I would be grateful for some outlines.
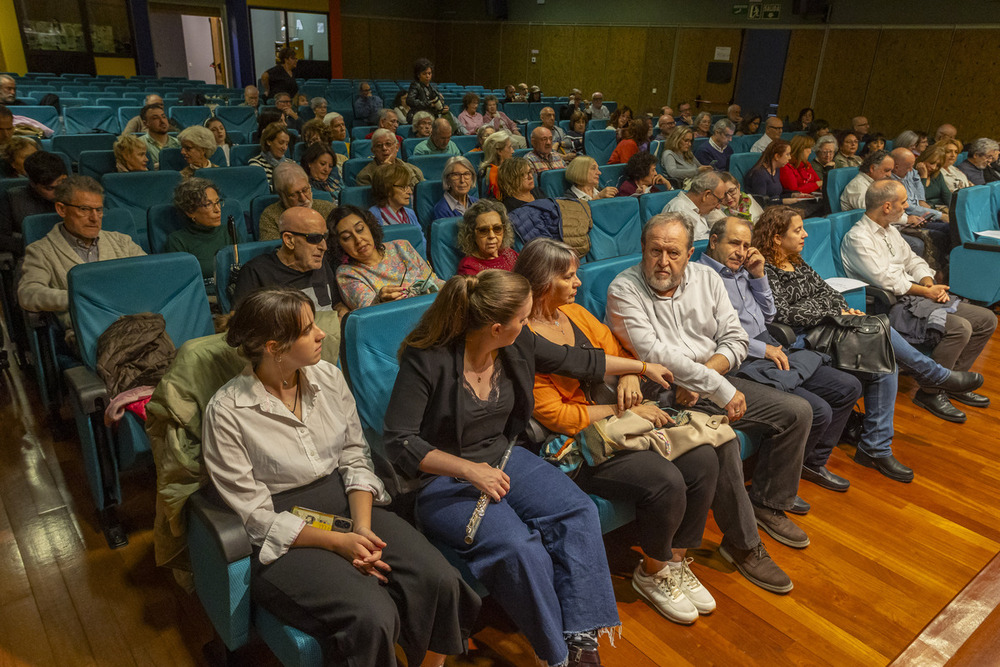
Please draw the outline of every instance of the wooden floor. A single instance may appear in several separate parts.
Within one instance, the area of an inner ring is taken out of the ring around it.
[[[1000,563],[949,605],[1000,550],[1000,373],[993,372],[984,389],[996,406],[988,410],[967,409],[969,422],[951,426],[911,404],[912,380],[901,378],[896,413],[895,455],[917,472],[913,484],[898,484],[852,462],[849,448],[836,449],[828,467],[853,481],[848,494],[836,494],[803,482],[799,493],[813,505],[811,514],[795,521],[809,533],[812,544],[799,552],[764,537],[767,548],[796,584],[791,594],[777,597],[748,583],[716,554],[721,535],[711,519],[693,569],[718,600],[718,611],[687,628],[667,622],[636,596],[627,577],[638,560],[628,526],[606,539],[624,632],[614,648],[602,647],[602,659],[608,667],[664,665],[886,665],[914,644],[896,665],[997,664],[1000,614],[987,604],[1000,587]],[[39,408],[33,380],[15,368],[0,377],[0,665],[203,665],[202,647],[213,634],[199,603],[175,585],[169,572],[155,568],[151,538],[154,479],[150,471],[128,476],[123,516],[130,531],[129,547],[109,551],[96,524],[72,425],[48,426]],[[529,646],[494,606],[487,604],[472,656],[449,660],[449,665],[534,665]],[[1000,337],[997,333],[975,370],[996,369],[1000,360]],[[264,647],[256,647],[246,657],[251,664],[275,664]],[[937,633],[950,633],[949,642],[939,643]]]

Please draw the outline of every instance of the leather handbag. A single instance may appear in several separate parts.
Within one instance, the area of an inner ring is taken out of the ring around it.
[[[806,340],[811,348],[831,356],[833,367],[850,372],[862,372],[876,374],[894,373],[897,367],[894,353],[890,339],[890,327],[887,314],[877,315],[837,315],[824,317],[820,324],[806,332]]]

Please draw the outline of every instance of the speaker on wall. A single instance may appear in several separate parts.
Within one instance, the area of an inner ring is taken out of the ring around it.
[[[507,0],[485,0],[487,16],[491,19],[496,20],[508,20],[508,7]]]
[[[733,67],[733,62],[708,62],[707,83],[720,84],[726,84],[732,81]]]

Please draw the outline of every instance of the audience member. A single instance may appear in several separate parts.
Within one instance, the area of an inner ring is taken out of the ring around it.
[[[294,48],[286,46],[278,51],[276,59],[277,64],[263,73],[261,77],[266,99],[273,100],[281,93],[287,93],[290,99],[299,92],[296,77],[292,75],[299,59]]]
[[[504,103],[517,102],[526,102],[525,98],[519,95],[515,86],[509,83],[505,88],[505,92]]]
[[[839,149],[834,159],[835,168],[856,167],[860,167],[862,160],[861,156],[857,155],[859,144],[858,135],[851,131],[843,131],[838,134],[837,138],[839,145]]]
[[[188,219],[184,227],[170,234],[166,243],[165,252],[188,252],[198,259],[210,295],[215,293],[215,255],[222,247],[237,243],[238,239],[230,236],[228,226],[222,224],[222,209],[225,203],[215,184],[204,178],[191,176],[184,180],[175,188],[173,196],[173,206]],[[244,224],[241,219],[237,224]]]
[[[829,171],[835,168],[835,157],[838,147],[837,139],[831,135],[825,135],[817,139],[810,162],[816,175],[820,182],[825,182]]]
[[[427,138],[431,135],[434,118],[433,115],[425,111],[415,112],[412,117],[411,138]]]
[[[331,249],[332,263],[336,268],[337,283],[347,308],[353,310],[375,304],[437,291],[443,283],[406,239],[383,242],[383,229],[370,212],[351,206],[341,206],[333,211],[326,222],[335,241]]]
[[[311,208],[293,206],[282,211],[277,221],[278,234],[281,244],[274,252],[262,254],[246,262],[238,274],[233,301],[236,308],[251,293],[263,287],[286,287],[296,289],[306,294],[318,312],[335,310],[342,315],[347,312],[347,308],[342,302],[333,269],[327,257],[329,235],[326,222],[322,214]]]
[[[382,165],[375,170],[372,177],[372,200],[374,204],[369,210],[379,224],[383,226],[399,224],[408,224],[419,225],[418,219],[412,207],[413,186],[409,183],[410,173],[400,160]]]
[[[988,166],[994,163],[1000,155],[1000,144],[995,140],[988,138],[978,138],[968,144],[968,154],[965,160],[956,166],[961,171],[972,185],[985,185],[987,181],[984,173]]]
[[[711,114],[708,112],[702,111],[697,114],[691,124],[691,127],[694,133],[694,138],[706,138],[710,136],[712,131]]]
[[[3,178],[10,178],[25,177],[24,162],[26,158],[39,151],[38,144],[30,138],[21,136],[13,136],[0,145],[0,166],[4,167]]]
[[[514,156],[514,150],[510,135],[504,130],[500,130],[489,136],[483,147],[483,159],[480,166],[479,183],[479,190],[483,197],[491,197],[499,200],[502,196],[500,192],[498,181],[498,168],[506,160]]]
[[[793,132],[798,132],[802,131],[807,132],[812,132],[813,130],[812,124],[814,119],[814,110],[811,108],[802,108],[799,113],[796,120],[789,124],[789,130]]]
[[[121,135],[132,134],[142,134],[147,131],[147,127],[142,118],[140,109],[140,114],[133,117],[126,123],[122,131]],[[158,104],[163,106],[164,102],[161,96],[157,94],[148,94],[144,99],[144,106],[154,105]],[[168,120],[171,126],[171,130],[177,129],[173,120]]]
[[[608,160],[608,164],[620,164],[627,163],[630,158],[635,154],[648,147],[648,127],[646,121],[640,118],[630,122],[623,132],[622,137],[610,156]]]
[[[584,111],[591,120],[608,120],[610,117],[610,111],[607,107],[603,105],[603,94],[600,92],[593,92],[591,99],[591,103]]]
[[[676,116],[676,121],[677,125],[686,126],[691,126],[693,123],[692,112],[692,108],[690,103],[686,101],[678,103],[677,108],[678,116]]]
[[[401,90],[396,93],[392,103],[392,107],[397,117],[397,119],[403,122],[409,122],[412,110],[410,108],[407,103],[407,91]]]
[[[476,147],[472,149],[472,152],[478,152],[482,151],[485,145],[486,139],[496,131],[492,126],[486,125],[482,125],[476,130],[477,143]]]
[[[762,214],[763,209],[751,195],[742,192],[740,182],[730,172],[718,172],[720,179],[724,182],[726,189],[720,207],[714,211],[710,211],[705,217],[708,223],[712,225],[726,217],[739,218],[749,223],[752,227]]]
[[[871,140],[870,129],[870,124],[867,118],[863,116],[857,116],[852,119],[852,130],[856,137],[858,137],[859,141],[865,143]]]
[[[935,143],[944,140],[953,140],[957,139],[957,129],[952,124],[944,123],[938,127],[935,133],[934,140]]]
[[[658,119],[658,123],[659,135],[661,139],[664,139],[671,134],[677,125],[671,109],[667,106],[664,112]]]
[[[464,95],[462,100],[463,110],[458,116],[458,122],[464,130],[466,134],[475,134],[479,127],[483,126],[484,120],[483,115],[478,112],[479,96],[473,92],[469,92]]]
[[[286,156],[290,141],[290,136],[284,124],[275,122],[268,125],[261,134],[260,141],[260,153],[248,160],[248,165],[258,166],[264,169],[269,186],[273,192],[275,188],[273,181],[273,173],[276,167],[284,162],[291,162]]]
[[[656,158],[648,152],[638,152],[632,156],[626,164],[621,182],[618,187],[617,196],[638,196],[652,192],[654,187],[661,186],[663,190],[670,190],[674,188],[665,177],[656,171]]]
[[[596,160],[587,156],[582,156],[570,163],[565,172],[565,180],[570,183],[570,187],[565,191],[564,196],[584,201],[596,199],[615,197],[618,193],[618,187],[608,186],[602,189],[600,185],[601,172]]]
[[[446,163],[442,175],[443,196],[435,205],[432,211],[432,219],[462,216],[469,207],[479,199],[470,193],[475,185],[475,170],[472,164],[467,158],[460,156],[451,157]]]
[[[582,96],[572,91],[568,97],[568,103],[559,107],[559,120],[569,120],[578,112],[582,111],[581,106]]]
[[[987,309],[964,302],[949,294],[948,286],[934,282],[934,273],[925,261],[912,252],[892,223],[904,215],[907,199],[905,188],[895,180],[884,180],[871,185],[866,195],[865,215],[847,232],[841,246],[842,261],[847,275],[889,291],[899,299],[889,315],[893,325],[913,345],[934,345],[930,357],[946,369],[968,371],[989,341],[997,322],[996,316]],[[950,404],[948,397],[974,407],[987,407],[990,401],[986,396],[969,391],[947,392],[920,389],[912,400],[947,421],[965,422],[965,415]],[[937,307],[945,311],[944,332],[926,326],[927,317],[931,315],[928,301],[942,305]]]
[[[506,130],[514,144],[515,148],[524,148],[526,145],[524,138],[520,133],[516,124],[498,108],[497,98],[492,95],[487,95],[484,99],[483,122],[493,126],[497,131]]]
[[[371,132],[365,135],[365,139],[372,139],[375,131],[382,129],[388,130],[396,138],[400,151],[402,151],[403,145],[403,138],[397,131],[400,123],[395,113],[392,109],[383,108],[376,112],[377,118],[377,127]]]
[[[433,74],[433,64],[425,58],[419,58],[413,65],[414,80],[410,85],[407,98],[407,103],[414,113],[421,111],[426,111],[436,117],[445,116],[451,124],[454,120],[451,116],[449,109],[436,87],[431,81]]]
[[[348,142],[346,123],[342,115],[336,112],[329,112],[324,116],[323,121],[329,129],[331,141],[341,141]]]
[[[886,140],[885,135],[877,132],[869,135],[870,137],[860,155],[861,155],[862,159],[869,154],[878,151],[886,150]]]
[[[561,156],[553,151],[553,144],[552,133],[544,127],[539,126],[534,129],[531,134],[532,151],[527,154],[526,159],[533,170],[537,173],[551,169],[564,169],[566,165]]]
[[[505,160],[499,166],[497,180],[501,197],[501,201],[509,213],[526,204],[539,199],[544,199],[545,195],[536,185],[535,172],[531,164],[527,159],[515,156]]]
[[[411,172],[410,185],[414,186],[419,182],[424,180],[423,174],[419,168],[404,162],[398,158],[399,145],[391,131],[384,129],[378,129],[373,133],[371,146],[373,160],[361,170],[356,179],[357,185],[371,185],[374,171],[381,165],[398,161]]]
[[[699,173],[699,172],[712,171],[711,165],[702,165],[696,160],[692,151],[693,141],[693,130],[688,126],[678,126],[665,140],[661,148],[660,164],[667,177],[672,180],[679,186]]]
[[[295,207],[310,208],[316,211],[324,218],[335,208],[334,204],[326,200],[314,198],[308,175],[300,165],[292,161],[288,160],[279,164],[274,171],[274,191],[278,196],[279,200],[265,208],[262,212],[258,224],[258,239],[263,240],[273,240],[282,238],[279,224],[281,215],[288,209]]]
[[[309,106],[313,114],[313,118],[316,119],[322,120],[328,112],[328,104],[326,99],[320,95],[312,98],[309,102]]]
[[[784,197],[785,190],[781,180],[781,170],[791,161],[791,148],[789,143],[780,138],[768,144],[757,163],[749,170],[744,178],[747,192],[762,199],[768,205],[780,204],[791,205],[798,205],[812,213],[816,212],[819,203],[809,195],[798,192],[791,192],[789,197]],[[808,197],[810,201],[802,201]]]
[[[732,124],[734,131],[739,126],[743,119],[741,106],[738,104],[732,104],[727,108],[726,117]]]
[[[280,92],[273,96],[274,107],[282,114],[282,120],[286,126],[297,131],[301,131],[302,121],[298,114],[297,110],[292,101],[292,96],[285,92]]]
[[[321,645],[325,663],[385,665],[396,663],[397,640],[410,665],[444,665],[445,655],[463,653],[480,604],[477,596],[441,554],[410,524],[382,508],[390,499],[380,478],[375,474],[353,398],[340,370],[320,358],[325,333],[315,324],[313,303],[295,290],[270,290],[254,293],[237,307],[225,340],[251,362],[247,370],[220,388],[204,410],[204,444],[205,468],[222,498],[238,515],[255,550],[253,584],[255,602],[297,627],[308,628]],[[308,524],[289,511],[298,504],[353,520],[350,532],[327,531]]]
[[[612,282],[608,290],[606,321],[628,352],[650,361],[667,361],[673,374],[674,395],[665,400],[682,407],[725,413],[731,422],[759,428],[766,434],[759,447],[751,487],[745,490],[741,479],[721,489],[730,494],[748,493],[757,523],[782,544],[798,548],[808,547],[809,537],[788,518],[785,511],[808,512],[808,504],[796,497],[804,448],[813,414],[805,399],[730,374],[747,357],[748,339],[719,275],[707,267],[690,263],[694,240],[691,220],[679,212],[655,215],[645,224],[642,235],[642,258],[639,264],[623,271]],[[725,534],[719,553],[752,582],[774,593],[791,591],[792,582],[772,561],[746,513],[716,513]],[[714,505],[717,510],[741,507],[743,500],[717,497]],[[698,178],[720,180],[711,172]]]
[[[457,246],[464,256],[457,268],[457,275],[476,275],[484,270],[490,269],[513,270],[518,254],[513,248],[514,231],[503,205],[496,200],[481,200],[471,205],[464,213],[458,225]]]
[[[616,132],[616,139],[620,141],[624,130],[633,119],[633,110],[625,104],[619,107],[610,115],[606,129],[614,129]]]
[[[461,152],[455,143],[451,140],[452,134],[452,127],[446,118],[439,118],[434,120],[430,137],[416,146],[413,151],[413,155],[434,155],[447,154],[455,156],[460,156]]]
[[[383,102],[380,96],[373,94],[371,84],[366,81],[362,81],[359,86],[359,91],[353,102],[353,108],[356,122],[361,125],[372,125],[377,122],[379,112],[383,107]]]
[[[253,108],[256,113],[259,108],[260,96],[258,88],[253,85],[249,85],[244,88],[244,95],[243,102],[239,105]]]
[[[711,225],[707,216],[719,208],[729,188],[716,172],[710,170],[700,173],[692,179],[687,190],[682,192],[670,200],[662,210],[662,214],[673,213],[679,213],[686,219],[691,228],[692,242],[708,238]]]
[[[123,134],[114,142],[113,151],[116,161],[116,170],[120,173],[144,171],[148,170],[149,157],[147,152],[148,146],[142,137],[134,134]]]
[[[3,73],[0,77],[0,104],[7,106],[15,106],[26,105],[26,102],[17,98],[17,83],[14,78]]]
[[[905,148],[910,150],[915,156],[919,156],[928,146],[928,138],[926,133],[912,130],[905,130],[898,135],[893,143],[893,148]]]
[[[215,117],[211,117],[204,122],[204,127],[212,133],[217,150],[222,151],[224,157],[221,166],[231,166],[231,161],[230,156],[233,143],[223,122],[219,119]]]
[[[66,334],[65,339],[71,348],[75,348],[75,336],[68,311],[68,273],[74,266],[85,263],[145,255],[144,251],[126,234],[102,230],[104,207],[104,190],[98,182],[87,176],[65,176],[63,172],[59,177],[48,179],[54,185],[55,212],[63,219],[43,237],[27,246],[17,289],[18,304],[25,310],[36,312],[54,312]],[[49,153],[40,152],[28,160],[29,180],[36,161],[42,168],[48,155],[60,161]],[[55,171],[49,166],[49,175]]]
[[[790,142],[790,159],[780,170],[780,181],[784,191],[809,195],[821,196],[823,183],[809,161],[815,142],[811,136],[805,135],[795,135]]]
[[[301,140],[307,147],[317,143],[325,145],[329,147],[332,141],[329,127],[323,122],[321,118],[313,118],[306,122],[303,126],[300,134]]]
[[[147,129],[143,137],[147,145],[147,151],[155,169],[159,169],[159,156],[162,148],[180,148],[180,143],[177,137],[169,135],[170,126],[164,108],[162,104],[151,104],[143,107],[140,113],[141,118]]]
[[[300,160],[300,165],[308,177],[309,186],[313,190],[321,191],[330,194],[334,201],[338,201],[343,185],[341,170],[338,165],[338,157],[329,146],[322,143],[314,143],[305,150]]]
[[[941,145],[935,145],[922,152],[917,160],[915,167],[921,177],[926,201],[937,210],[947,211],[949,209],[952,195],[946,183],[942,169],[945,159],[945,147]]]
[[[542,92],[539,86],[535,85],[532,85],[529,90],[529,93],[527,98],[527,102],[532,103],[538,103],[542,102]]]
[[[750,152],[763,153],[769,144],[773,141],[780,139],[783,131],[783,123],[782,119],[776,116],[769,116],[765,122],[765,130],[763,135],[750,147]]]
[[[841,209],[845,211],[865,208],[865,195],[873,182],[889,178],[894,166],[893,158],[883,150],[867,155],[859,166],[859,173],[847,185],[841,194],[840,203]]]
[[[25,161],[25,170],[28,180],[27,185],[15,186],[8,189],[4,192],[0,201],[0,250],[12,252],[16,258],[25,254],[22,236],[22,223],[25,217],[32,215],[56,212],[55,204],[57,187],[67,176],[66,165],[60,156],[44,151],[39,151],[29,156]]]
[[[818,141],[819,138],[824,136],[831,135],[832,131],[828,122],[824,119],[816,119],[811,124],[811,129],[809,133],[812,137]]]
[[[217,147],[215,137],[212,132],[203,126],[195,125],[182,130],[177,138],[181,146],[181,155],[187,164],[180,172],[182,178],[191,178],[198,169],[215,167],[210,158],[215,154]]]
[[[757,135],[761,121],[761,116],[757,113],[753,112],[746,116],[739,125],[736,132],[736,136],[748,136]]]
[[[543,127],[551,132],[554,149],[562,153],[565,160],[568,161],[572,160],[575,155],[566,154],[564,147],[564,143],[566,136],[565,131],[557,124],[555,110],[551,107],[544,107],[540,112],[541,127]]]
[[[925,198],[924,186],[917,170],[914,169],[916,158],[910,149],[903,147],[893,148],[891,154],[894,164],[890,177],[902,183],[906,189],[908,202],[905,212],[908,216],[916,216],[926,223],[933,221],[948,222],[948,216],[931,207]],[[945,223],[943,227],[936,227],[943,235],[943,242],[947,245],[949,241],[949,228]],[[947,246],[941,249],[947,252]]]
[[[719,119],[714,125],[711,138],[694,151],[694,158],[703,165],[707,165],[718,171],[728,171],[730,156],[735,152],[730,145],[735,132],[735,126],[731,120],[727,118]]]
[[[580,156],[585,154],[585,141],[584,137],[588,121],[586,115],[581,111],[575,111],[569,122],[569,130],[565,133],[565,137],[562,144],[562,149],[566,155]]]
[[[953,193],[959,189],[972,185],[967,176],[963,171],[956,166],[957,158],[963,149],[963,145],[958,139],[944,139],[934,144],[943,148],[944,154],[944,158],[941,169],[944,181],[949,191]]]

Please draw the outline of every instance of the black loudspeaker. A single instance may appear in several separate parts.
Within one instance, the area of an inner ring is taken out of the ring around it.
[[[507,0],[485,0],[486,4],[486,12],[488,17],[493,20],[508,20],[508,5]]]
[[[792,11],[793,15],[801,15],[807,17],[826,17],[829,10],[830,0],[793,0]]]
[[[731,82],[733,73],[733,63],[729,62],[708,62],[707,83],[720,84],[726,84]]]

